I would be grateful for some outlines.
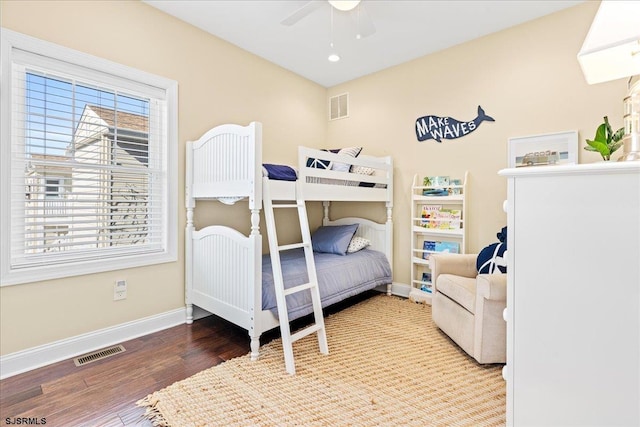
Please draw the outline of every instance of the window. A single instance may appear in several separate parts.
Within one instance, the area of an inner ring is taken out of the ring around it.
[[[2,29],[2,96],[1,104],[2,144],[1,247],[2,285],[6,285],[167,262],[176,260],[177,140],[177,84],[173,81],[6,30]]]
[[[61,178],[45,178],[45,198],[58,198],[62,195],[60,193],[61,191]]]

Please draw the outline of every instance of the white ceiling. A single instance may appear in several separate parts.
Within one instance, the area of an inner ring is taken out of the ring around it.
[[[357,26],[354,13],[333,11],[333,37],[334,49],[330,48],[331,36],[331,6],[323,0],[316,0],[321,4],[312,12],[291,26],[282,25],[281,21],[308,3],[308,0],[143,0],[148,4],[325,87],[329,87],[513,26],[577,4],[583,1],[545,0],[468,0],[437,1],[433,0],[363,0],[360,5],[370,17],[376,29],[375,34],[356,40]],[[342,60],[332,64],[326,59],[332,51],[338,52]]]

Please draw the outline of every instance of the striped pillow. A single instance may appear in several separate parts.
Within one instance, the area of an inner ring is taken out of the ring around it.
[[[348,147],[337,150],[337,154],[348,155],[355,158],[359,155],[362,150],[362,147]],[[350,165],[346,163],[333,162],[331,169],[337,171],[345,172],[349,172],[350,168]],[[335,152],[334,150],[330,150],[331,152]]]

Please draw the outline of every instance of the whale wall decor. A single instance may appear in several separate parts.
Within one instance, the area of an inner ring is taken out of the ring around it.
[[[450,117],[443,117],[432,115],[424,116],[417,119],[415,124],[416,134],[418,141],[424,141],[432,138],[441,144],[442,139],[455,139],[467,135],[476,130],[483,121],[495,121],[492,117],[488,116],[479,105],[478,110],[477,117],[471,121],[463,122]]]

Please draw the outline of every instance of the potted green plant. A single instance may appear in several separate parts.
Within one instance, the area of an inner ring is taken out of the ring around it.
[[[588,145],[584,147],[585,150],[590,151],[599,152],[605,161],[609,161],[612,153],[622,146],[623,142],[622,139],[624,135],[624,129],[623,127],[619,129],[614,133],[609,123],[607,116],[605,116],[604,121],[597,129],[595,137],[593,140],[586,139]]]

